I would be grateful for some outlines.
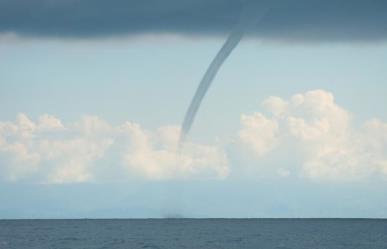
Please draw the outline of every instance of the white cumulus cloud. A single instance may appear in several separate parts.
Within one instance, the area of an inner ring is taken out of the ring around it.
[[[86,136],[83,131],[87,128],[87,124],[92,121],[103,122],[95,117],[84,117],[81,123],[72,128],[64,126],[61,120],[46,114],[39,117],[37,122],[33,121],[24,114],[19,114],[15,122],[0,122],[0,143],[1,177],[14,181],[25,179],[33,179],[36,181],[49,183],[53,182],[57,183],[68,182],[82,182],[90,180],[93,178],[92,170],[93,162],[102,157],[107,149],[113,142],[112,138],[105,136]]]
[[[243,114],[241,118],[241,128],[239,132],[239,141],[261,158],[270,153],[275,155],[277,147],[284,144],[290,146],[289,151],[297,149],[301,156],[299,172],[302,175],[313,179],[348,180],[360,179],[374,175],[387,175],[386,167],[387,157],[387,124],[377,119],[366,121],[362,127],[356,126],[352,120],[349,112],[337,104],[332,93],[322,90],[316,90],[294,95],[288,101],[278,97],[269,97],[263,103],[264,109],[269,115],[265,115],[261,113]],[[291,174],[288,170],[280,168],[280,175]]]
[[[268,118],[260,113],[256,113],[249,115],[241,115],[241,122],[242,128],[239,132],[239,138],[243,144],[247,145],[247,148],[250,148],[258,156],[262,156],[268,152],[273,149],[278,141],[278,136],[279,128],[277,120]]]
[[[96,116],[84,116],[75,122],[67,123],[54,116],[45,114],[32,121],[26,114],[18,114],[15,121],[0,121],[0,181],[22,181],[44,183],[65,183],[97,181],[107,181],[118,178],[122,180],[142,179],[153,180],[178,179],[224,179],[231,175],[243,175],[246,169],[249,173],[249,177],[262,177],[268,173],[276,177],[303,177],[316,180],[349,180],[368,179],[375,176],[387,176],[387,124],[379,119],[368,120],[361,124],[355,123],[350,112],[336,103],[332,93],[322,90],[315,90],[296,94],[288,99],[272,96],[263,101],[264,111],[250,114],[242,114],[236,143],[227,144],[226,149],[221,146],[204,144],[187,141],[183,150],[178,151],[179,126],[166,126],[151,130],[143,127],[137,123],[128,121],[120,125],[114,125]],[[236,165],[229,165],[229,156]]]
[[[97,181],[104,176],[100,174],[101,160],[109,165],[109,170],[128,177],[139,177],[147,179],[162,179],[199,177],[214,178],[225,178],[228,174],[228,164],[226,154],[218,147],[188,142],[184,150],[178,153],[176,147],[179,130],[177,127],[169,126],[160,128],[155,131],[149,131],[143,128],[138,124],[130,122],[115,127],[97,116],[84,116],[77,122],[65,124],[59,119],[53,116],[45,114],[34,121],[24,114],[19,114],[14,122],[0,122],[0,179],[14,181],[22,180],[43,183],[63,183]]]
[[[128,137],[131,142],[126,151],[123,162],[129,172],[134,172],[144,177],[151,179],[164,179],[193,177],[208,178],[225,178],[228,174],[228,164],[226,155],[221,149],[216,147],[188,142],[185,145],[183,150],[178,151],[177,147],[180,128],[172,126],[163,127],[154,132],[147,132],[138,125],[131,123],[127,123],[119,129]]]

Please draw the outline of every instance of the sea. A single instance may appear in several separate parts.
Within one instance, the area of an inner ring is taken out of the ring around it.
[[[179,249],[183,248],[224,249],[241,249],[245,248],[266,249],[387,249],[387,220],[383,219],[181,219],[106,219],[42,220],[0,220],[0,249],[84,249],[99,248],[112,249],[116,248],[135,249],[145,248],[152,249]]]

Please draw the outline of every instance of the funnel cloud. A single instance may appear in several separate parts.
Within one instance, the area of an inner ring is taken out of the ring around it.
[[[258,22],[264,15],[267,11],[267,7],[252,5],[254,4],[248,4],[243,12],[239,22],[229,36],[215,57],[212,61],[204,75],[198,87],[186,113],[182,124],[180,136],[179,141],[179,149],[183,146],[186,137],[192,126],[198,111],[203,99],[222,65],[232,52],[239,43],[248,28],[252,26]]]

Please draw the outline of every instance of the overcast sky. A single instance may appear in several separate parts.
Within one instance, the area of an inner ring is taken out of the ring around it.
[[[261,1],[124,1],[0,0],[0,218],[133,217],[163,217],[167,216],[214,217],[387,217],[387,129],[386,96],[387,34],[386,5],[384,1],[309,1],[265,2]],[[203,74],[227,36],[246,12],[246,5],[253,13],[260,8],[270,9],[259,23],[248,28],[247,34],[221,69],[203,103],[184,149],[179,154],[176,149],[180,125],[187,107]]]

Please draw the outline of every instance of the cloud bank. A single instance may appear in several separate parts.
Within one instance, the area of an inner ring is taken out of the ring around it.
[[[58,118],[48,115],[43,115],[35,122],[24,114],[19,114],[15,122],[0,122],[0,178],[7,181],[26,181],[42,183],[62,183],[100,181],[106,180],[106,175],[113,175],[114,179],[134,179],[138,178],[151,180],[197,178],[225,178],[228,174],[227,157],[220,149],[213,146],[191,143],[187,143],[187,147],[179,154],[175,153],[179,131],[177,127],[170,126],[161,128],[153,132],[147,131],[138,124],[130,122],[115,127],[95,116],[85,116],[79,121],[65,126]]]
[[[0,0],[0,33],[8,33],[31,37],[82,38],[133,35],[148,33],[170,33],[209,36],[229,33],[238,21],[245,5],[252,1],[216,0],[212,1],[198,0],[166,0],[162,1],[152,0],[114,0],[110,1],[98,0]],[[265,39],[313,41],[374,41],[385,40],[387,36],[387,2],[383,0],[324,0],[271,1],[261,0],[256,0],[256,6],[268,5],[271,9],[269,14],[256,26],[251,27],[248,34]]]
[[[0,122],[0,181],[47,183],[106,182],[142,180],[150,181],[174,179],[224,179],[236,177],[261,179],[267,177],[290,177],[308,179],[314,181],[357,181],[378,178],[387,179],[387,123],[375,118],[366,121],[360,125],[354,122],[350,112],[336,103],[332,93],[322,90],[315,90],[296,94],[287,99],[275,96],[268,97],[263,102],[263,111],[241,115],[240,128],[235,132],[235,140],[223,144],[211,145],[187,141],[182,152],[176,153],[180,129],[176,126],[166,126],[150,131],[134,121],[115,126],[96,116],[85,116],[76,122],[66,123],[56,117],[45,114],[34,121],[24,114],[19,114],[14,122]],[[239,162],[234,159],[239,156],[243,158]]]
[[[287,176],[291,173],[318,180],[356,180],[381,175],[387,176],[387,124],[377,119],[367,120],[361,128],[354,125],[350,113],[342,107],[335,103],[333,94],[321,89],[293,95],[288,101],[278,97],[269,97],[263,102],[263,106],[268,115],[262,113],[244,114],[241,118],[241,129],[239,133],[239,143],[256,156],[258,164],[260,159],[270,155],[274,157],[279,156],[279,151],[287,151],[287,155],[290,159],[295,155],[299,156],[296,169],[286,168],[295,163],[288,161],[276,172],[283,176]]]

